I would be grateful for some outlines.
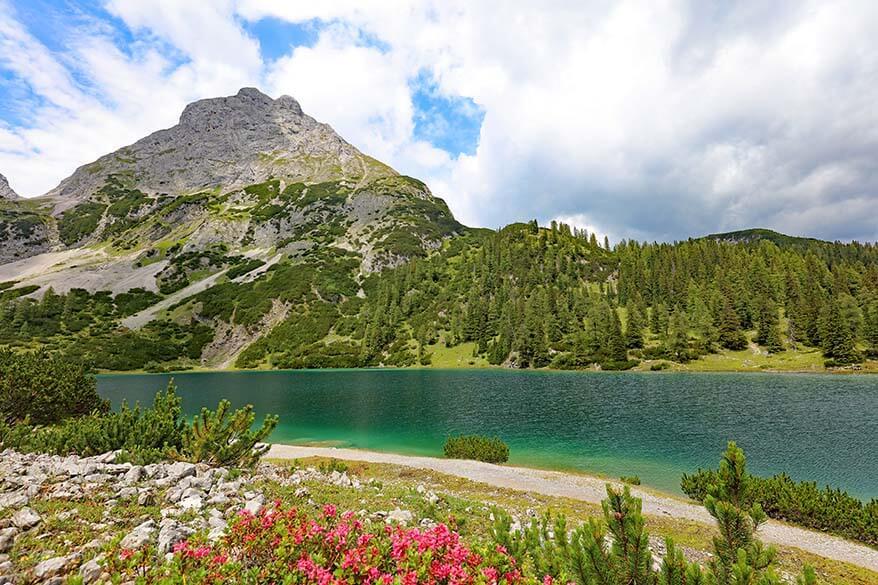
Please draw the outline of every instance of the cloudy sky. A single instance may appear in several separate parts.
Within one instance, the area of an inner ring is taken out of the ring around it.
[[[878,1],[615,1],[337,0],[85,0],[0,0],[0,170],[22,196],[42,195],[79,166],[155,130],[175,124],[185,104],[195,99],[234,94],[241,86],[256,86],[272,96],[293,95],[312,116],[329,123],[357,147],[406,173],[424,179],[465,224],[496,227],[516,220],[561,218],[611,237],[666,240],[755,226],[831,239],[878,240]]]

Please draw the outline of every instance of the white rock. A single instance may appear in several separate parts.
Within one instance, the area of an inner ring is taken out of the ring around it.
[[[187,538],[195,532],[193,530],[175,521],[164,521],[160,530],[158,540],[158,554],[163,555],[172,551],[173,546],[178,542]]]
[[[19,508],[28,504],[28,496],[19,492],[12,492],[10,493],[4,493],[0,494],[0,510],[7,508]]]
[[[123,482],[128,485],[136,484],[143,478],[144,472],[144,468],[140,466],[133,466],[126,472],[123,478]]]
[[[65,572],[79,562],[79,554],[63,557],[55,557],[38,563],[33,570],[33,574],[36,579],[41,580],[56,576]]]
[[[215,495],[208,499],[207,503],[213,505],[225,505],[229,503],[230,499],[224,494],[220,493]]]
[[[23,530],[27,530],[36,526],[42,521],[40,515],[29,507],[26,507],[19,510],[13,515],[12,520],[14,525]]]
[[[386,514],[385,522],[389,524],[395,522],[401,525],[405,526],[413,521],[413,515],[410,511],[397,508]]]
[[[15,527],[11,527],[0,530],[0,554],[8,552],[13,547],[18,531]]]
[[[103,570],[100,562],[105,556],[101,554],[82,565],[79,572],[83,582],[87,585],[96,582],[100,577]]]
[[[142,523],[136,527],[122,539],[119,546],[124,549],[138,549],[147,545],[152,539],[157,527],[154,521],[150,519]]]
[[[193,510],[197,511],[201,510],[204,504],[201,496],[197,495],[191,495],[182,499],[181,499],[178,505],[181,509],[186,510]]]
[[[263,495],[260,494],[247,501],[244,507],[245,511],[253,515],[257,515],[261,510],[263,508],[265,499]]]
[[[176,462],[173,464],[168,466],[167,471],[169,476],[175,481],[179,481],[187,477],[195,476],[197,469],[195,464],[184,462]]]

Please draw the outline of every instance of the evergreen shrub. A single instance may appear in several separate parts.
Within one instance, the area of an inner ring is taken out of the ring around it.
[[[0,420],[13,424],[28,417],[33,424],[50,424],[59,422],[68,417],[85,415],[95,412],[106,412],[110,405],[97,394],[95,379],[88,367],[81,363],[52,355],[45,351],[16,353],[8,349],[1,349],[0,354]]]
[[[509,448],[500,438],[496,437],[491,438],[479,435],[460,435],[447,438],[444,447],[445,458],[466,459],[476,460],[491,463],[503,463],[509,460]]]
[[[768,516],[818,530],[835,533],[873,546],[878,545],[878,498],[865,503],[841,490],[829,487],[820,488],[815,482],[796,482],[784,473],[768,478],[750,477],[751,485],[745,504],[750,505],[759,504]],[[696,501],[703,501],[710,487],[716,480],[716,471],[699,469],[695,474],[682,476],[681,485],[683,492]]]

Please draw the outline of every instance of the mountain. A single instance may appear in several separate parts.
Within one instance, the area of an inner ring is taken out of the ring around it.
[[[233,96],[199,101],[186,107],[178,123],[82,167],[47,194],[35,199],[0,199],[0,345],[46,346],[111,370],[211,367],[285,368],[437,365],[624,369],[685,368],[695,361],[720,367],[809,369],[861,362],[866,355],[878,355],[878,247],[871,244],[840,244],[787,236],[766,230],[745,230],[669,244],[620,243],[610,250],[593,235],[563,224],[517,223],[495,230],[465,228],[422,181],[402,175],[357,150],[329,127],[306,115],[292,97],[274,99],[247,87]]]
[[[274,100],[254,88],[243,88],[234,96],[200,100],[185,107],[177,125],[157,132],[81,167],[47,194],[58,202],[58,211],[82,201],[91,200],[107,182],[115,179],[127,187],[135,187],[144,193],[180,195],[219,188],[226,191],[275,179],[288,183],[318,183],[345,180],[364,185],[375,179],[398,176],[396,172],[362,153],[345,141],[329,126],[318,122],[303,112],[298,102],[288,95]]]
[[[5,176],[0,173],[0,244],[0,264],[24,257],[36,255],[47,251],[50,247],[48,224],[46,211],[40,209],[40,205],[22,198],[10,187]]]
[[[0,199],[13,200],[20,199],[16,192],[12,189],[8,183],[8,181],[4,175],[0,173]]]
[[[181,254],[191,254],[221,245],[235,252],[267,260],[279,253],[303,253],[319,241],[359,254],[365,273],[399,263],[437,247],[443,239],[461,230],[443,201],[435,198],[421,181],[401,175],[347,143],[332,128],[306,115],[295,100],[287,95],[274,100],[255,89],[245,87],[234,96],[198,101],[186,107],[177,126],[162,130],[80,168],[45,195],[29,202],[29,220],[41,226],[38,243],[27,240],[23,232],[7,229],[8,250],[0,261],[24,258],[50,250],[67,251],[68,269],[42,275],[37,284],[54,286],[57,291],[80,287],[93,291],[103,289],[121,291],[135,283],[151,291],[162,287],[154,278]],[[27,264],[16,267],[27,272]]]
[[[809,238],[786,235],[769,229],[761,228],[753,228],[749,229],[706,235],[704,238],[723,242],[752,244],[761,241],[769,241],[780,247],[790,247],[792,246],[803,247],[811,246],[815,244],[828,244],[829,242],[813,238]]]

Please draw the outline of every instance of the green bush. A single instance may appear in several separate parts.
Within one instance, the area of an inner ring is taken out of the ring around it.
[[[641,485],[641,481],[638,475],[631,476],[621,476],[619,480],[626,484],[635,485]]]
[[[84,416],[67,418],[59,424],[48,426],[33,425],[29,418],[12,425],[0,419],[0,446],[26,452],[38,452],[62,455],[73,454],[92,456],[111,451],[121,451],[120,459],[139,464],[147,464],[170,458],[217,465],[240,466],[252,466],[264,453],[264,449],[255,447],[257,443],[263,441],[277,424],[277,417],[266,417],[260,430],[250,431],[255,418],[251,405],[231,412],[228,401],[222,401],[215,413],[206,409],[190,424],[183,415],[180,398],[172,381],[165,391],[157,393],[151,408],[131,407],[124,403],[118,412],[97,412]]]
[[[491,438],[478,435],[461,435],[447,438],[444,447],[444,454],[446,458],[469,459],[493,463],[503,463],[509,460],[509,447],[498,437]]]
[[[603,519],[593,518],[571,530],[564,515],[548,513],[517,527],[507,511],[493,508],[490,534],[495,544],[515,559],[516,565],[533,574],[544,583],[571,583],[613,585],[706,585],[778,585],[782,582],[774,568],[777,550],[760,542],[757,531],[766,518],[759,506],[746,506],[742,502],[751,485],[751,477],[747,474],[744,453],[731,442],[704,502],[705,509],[714,519],[716,527],[711,558],[701,563],[689,562],[671,539],[665,539],[665,551],[660,562],[656,563],[650,545],[650,539],[642,513],[642,501],[632,496],[627,485],[619,492],[607,484],[607,498],[601,502]],[[814,569],[806,566],[802,574],[785,580],[800,585],[817,585]]]
[[[46,351],[15,353],[8,349],[1,349],[0,354],[0,420],[12,425],[27,418],[35,424],[49,424],[56,423],[66,418],[107,411],[110,405],[97,394],[95,379],[88,367],[78,362],[51,355]]]
[[[226,400],[221,400],[215,413],[204,407],[200,414],[182,433],[182,446],[181,450],[172,449],[167,452],[172,458],[194,462],[204,462],[212,465],[249,467],[255,465],[267,450],[267,446],[258,446],[274,429],[279,421],[277,416],[267,416],[259,430],[251,430],[256,418],[251,404],[230,414],[231,404]]]
[[[751,477],[751,490],[747,493],[747,505],[759,504],[769,517],[787,521],[803,526],[837,534],[872,545],[878,545],[878,498],[865,503],[841,490],[829,487],[819,488],[815,482],[796,482],[784,473],[769,478]],[[694,500],[703,501],[716,480],[716,471],[699,469],[695,474],[682,476],[681,490]]]
[[[165,391],[157,393],[152,408],[143,409],[137,404],[133,409],[124,403],[118,412],[95,413],[84,416],[66,419],[59,424],[51,426],[32,426],[28,420],[6,430],[0,437],[4,446],[27,452],[44,452],[62,455],[74,453],[85,457],[118,450],[123,451],[123,459],[142,464],[155,462],[163,458],[167,450],[181,446],[182,434],[186,426],[181,407],[181,401],[172,382]]]

